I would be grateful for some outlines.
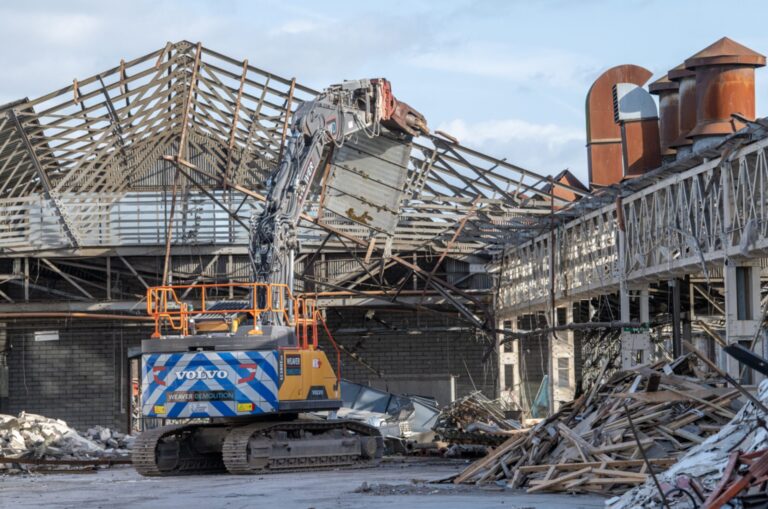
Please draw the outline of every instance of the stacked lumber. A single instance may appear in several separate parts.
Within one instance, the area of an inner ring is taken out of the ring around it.
[[[701,443],[734,417],[738,391],[725,387],[723,379],[707,375],[697,370],[691,358],[685,356],[669,364],[661,363],[616,373],[606,381],[595,385],[590,392],[564,406],[560,410],[525,433],[510,438],[484,458],[472,464],[455,479],[455,483],[482,483],[502,482],[513,488],[526,488],[528,492],[592,492],[606,494],[625,491],[630,487],[645,483],[648,476],[647,467],[642,458],[641,445],[655,471],[664,470],[691,448]],[[637,430],[637,436],[633,433],[628,416]]]
[[[479,391],[475,391],[464,397],[455,400],[449,405],[442,409],[435,422],[433,429],[439,438],[443,441],[455,444],[490,445],[498,445],[511,435],[518,434],[521,427],[520,422],[507,418],[498,401],[490,400]]]

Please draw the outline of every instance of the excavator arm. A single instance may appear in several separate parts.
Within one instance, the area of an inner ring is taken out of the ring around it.
[[[326,160],[332,146],[341,147],[352,135],[372,137],[380,135],[382,125],[409,137],[429,132],[424,117],[405,103],[399,101],[392,95],[390,83],[384,79],[367,79],[344,82],[328,88],[313,100],[302,103],[294,114],[284,156],[268,182],[268,193],[263,209],[251,219],[249,252],[256,282],[293,285],[293,262],[298,246],[297,225],[317,172]]]

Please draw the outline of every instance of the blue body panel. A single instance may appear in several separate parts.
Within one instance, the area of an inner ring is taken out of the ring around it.
[[[233,351],[225,352],[207,351],[203,352],[148,354],[142,355],[142,415],[149,417],[174,418],[209,418],[264,414],[278,411],[278,351]]]

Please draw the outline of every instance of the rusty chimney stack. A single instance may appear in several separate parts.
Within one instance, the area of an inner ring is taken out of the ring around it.
[[[660,144],[661,156],[666,159],[674,157],[676,151],[671,145],[676,141],[680,134],[679,125],[679,82],[672,81],[665,75],[649,85],[649,92],[659,96],[659,118]]]
[[[686,60],[685,68],[695,72],[696,90],[696,126],[687,136],[693,140],[695,150],[705,149],[730,134],[744,127],[743,123],[733,118],[731,114],[738,113],[749,119],[755,119],[755,83],[754,76],[755,68],[766,66],[766,57],[728,38],[724,37]]]
[[[615,118],[614,105],[614,86],[618,84],[631,84],[642,87],[653,74],[648,70],[639,66],[626,64],[614,67],[604,72],[592,85],[587,95],[586,104],[587,142],[589,177],[589,187],[605,186],[617,183],[624,177],[625,153],[622,138],[622,128]],[[634,131],[638,126],[630,126],[630,130]]]
[[[675,141],[670,144],[670,147],[676,150],[678,159],[691,153],[692,147],[692,141],[687,138],[688,133],[696,126],[696,88],[695,73],[685,68],[683,63],[668,71],[667,78],[671,81],[678,84],[678,135]]]

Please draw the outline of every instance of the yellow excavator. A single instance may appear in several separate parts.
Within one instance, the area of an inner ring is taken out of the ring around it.
[[[141,416],[175,422],[144,431],[135,442],[132,457],[137,472],[149,476],[225,472],[240,474],[346,467],[374,462],[383,454],[383,440],[377,429],[355,421],[301,417],[308,412],[333,411],[341,407],[340,377],[318,344],[320,326],[324,328],[333,346],[337,347],[313,300],[293,293],[293,262],[299,247],[297,225],[318,170],[328,162],[332,147],[339,147],[353,136],[379,137],[383,128],[407,139],[429,131],[423,116],[393,96],[390,84],[386,79],[354,80],[330,87],[313,100],[302,103],[295,111],[284,158],[269,179],[265,206],[251,220],[249,253],[255,280],[245,284],[211,284],[151,287],[147,291],[147,311],[156,320],[153,337],[142,342],[141,375]],[[215,300],[215,295],[231,291],[248,296],[240,300]],[[195,309],[179,296],[192,292],[200,297]],[[336,366],[340,366],[340,355],[336,347]]]

